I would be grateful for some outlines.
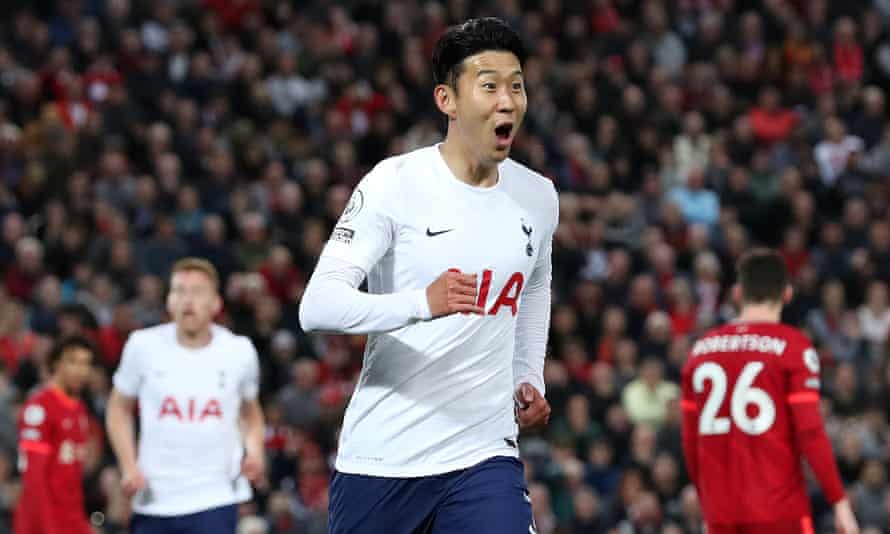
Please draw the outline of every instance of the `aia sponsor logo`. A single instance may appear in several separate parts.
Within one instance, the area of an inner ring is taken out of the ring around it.
[[[498,296],[494,303],[486,312],[487,315],[496,315],[502,307],[508,307],[511,313],[514,317],[518,311],[518,300],[523,288],[524,280],[523,274],[519,272],[515,272],[509,278],[498,294]],[[481,283],[478,292],[476,305],[484,309],[491,289],[491,285],[493,270],[485,269],[482,273]],[[453,268],[448,271],[460,273],[459,269]]]
[[[160,409],[158,419],[163,420],[166,418],[173,418],[181,422],[200,423],[211,418],[222,419],[223,415],[220,402],[216,398],[211,398],[203,403],[198,402],[195,398],[189,398],[179,403],[176,398],[172,396],[168,396],[163,399]]]

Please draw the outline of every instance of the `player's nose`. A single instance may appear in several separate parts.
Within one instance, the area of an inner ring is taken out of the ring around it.
[[[517,108],[516,95],[507,89],[506,88],[502,88],[499,93],[498,98],[498,111],[512,113]]]

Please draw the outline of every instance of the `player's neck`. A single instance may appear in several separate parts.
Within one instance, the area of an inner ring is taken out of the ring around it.
[[[777,323],[780,321],[782,308],[781,306],[766,304],[745,304],[735,322],[768,322]]]
[[[178,343],[186,348],[195,349],[202,348],[210,344],[212,338],[212,334],[209,326],[196,332],[186,332],[178,326],[176,330],[176,335]]]
[[[457,134],[450,133],[440,147],[440,151],[446,164],[456,178],[470,185],[477,187],[492,187],[498,182],[498,171],[496,165],[487,165],[480,162]]]

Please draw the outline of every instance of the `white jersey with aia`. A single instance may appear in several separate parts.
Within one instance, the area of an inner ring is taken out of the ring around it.
[[[464,468],[496,455],[516,456],[516,427],[513,402],[516,323],[524,288],[532,284],[550,283],[550,245],[558,218],[557,197],[552,182],[508,158],[498,165],[498,182],[490,188],[474,187],[455,178],[435,145],[382,161],[358,185],[322,254],[361,267],[366,273],[369,294],[421,291],[448,269],[477,274],[478,302],[485,314],[457,314],[429,321],[418,321],[393,331],[369,335],[360,378],[345,415],[336,466],[339,471],[377,476],[407,477],[431,475]]]
[[[175,324],[168,324],[132,332],[126,344],[120,365],[113,378],[114,385],[123,395],[138,398],[140,430],[138,450],[138,462],[149,487],[133,500],[134,511],[141,514],[165,516],[183,515],[251,499],[250,484],[239,474],[243,451],[242,438],[238,424],[242,400],[257,398],[259,366],[256,350],[249,339],[216,325],[212,325],[212,340],[207,346],[197,349],[185,348],[177,342]]]

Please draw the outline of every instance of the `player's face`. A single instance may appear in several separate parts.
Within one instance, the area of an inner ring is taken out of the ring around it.
[[[519,59],[512,52],[498,51],[486,51],[464,59],[463,71],[457,81],[457,91],[455,95],[455,123],[468,147],[476,152],[476,159],[483,163],[493,164],[504,160],[508,155],[527,108],[527,97]]]
[[[59,385],[68,393],[73,394],[78,394],[83,388],[90,377],[92,369],[92,353],[84,347],[73,347],[65,351],[60,357],[56,365],[55,371]]]
[[[199,271],[183,271],[172,274],[171,285],[167,300],[167,309],[179,329],[187,334],[196,334],[209,327],[211,322],[221,308],[221,301],[212,281],[207,275]]]

